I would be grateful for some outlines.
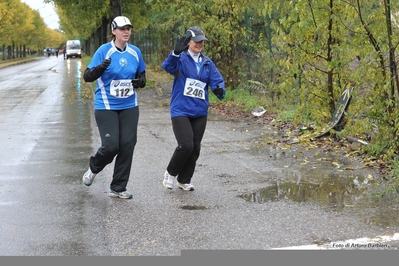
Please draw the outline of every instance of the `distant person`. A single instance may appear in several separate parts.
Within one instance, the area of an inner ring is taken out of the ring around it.
[[[50,57],[51,53],[51,52],[50,48],[47,48],[46,52],[47,50],[47,56]]]
[[[86,82],[96,81],[94,104],[94,113],[101,140],[101,145],[94,156],[90,156],[89,168],[83,176],[83,183],[87,186],[91,185],[96,175],[103,170],[105,166],[111,163],[116,156],[112,180],[110,186],[109,196],[127,199],[132,198],[132,193],[128,192],[126,188],[129,180],[134,150],[137,140],[137,131],[139,116],[139,109],[136,89],[146,87],[146,77],[145,72],[146,66],[139,48],[128,43],[131,33],[132,26],[129,19],[124,16],[116,16],[111,24],[111,41],[100,46],[94,54],[91,61],[84,73],[83,77]]]
[[[65,61],[66,58],[66,47],[64,44],[63,51],[63,57]]]
[[[191,27],[186,31],[186,35],[178,39],[175,44],[174,49],[168,56],[162,64],[164,70],[174,76],[170,106],[170,112],[173,131],[177,145],[164,173],[163,186],[168,189],[174,188],[175,179],[177,179],[177,187],[186,191],[193,191],[194,187],[191,182],[196,167],[196,163],[200,155],[201,143],[206,128],[209,103],[209,89],[221,100],[225,97],[225,85],[223,77],[211,59],[203,54],[204,41],[208,40],[205,36],[204,32],[198,27]]]
[[[57,58],[58,58],[59,50],[57,49],[56,48],[55,53]]]

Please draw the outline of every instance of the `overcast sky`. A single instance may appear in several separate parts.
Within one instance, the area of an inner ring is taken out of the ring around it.
[[[40,14],[44,21],[47,26],[52,29],[59,29],[59,18],[56,12],[55,11],[53,3],[47,4],[43,2],[45,1],[41,0],[21,0],[21,2],[23,2],[29,5],[33,10],[37,10]]]

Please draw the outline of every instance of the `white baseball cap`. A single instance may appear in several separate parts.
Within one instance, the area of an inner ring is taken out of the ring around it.
[[[115,30],[113,29],[121,28],[127,25],[131,27],[134,27],[131,24],[130,20],[127,17],[123,16],[119,16],[115,17],[111,24],[111,31]]]

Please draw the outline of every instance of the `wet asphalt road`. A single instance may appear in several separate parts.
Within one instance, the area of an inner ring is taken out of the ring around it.
[[[86,188],[80,179],[88,166],[88,158],[99,147],[99,138],[92,114],[92,101],[83,95],[84,82],[81,77],[81,61],[77,59],[67,60],[53,57],[38,59],[32,62],[0,69],[0,138],[2,166],[0,170],[0,256],[156,256],[179,256],[183,250],[260,250],[327,243],[399,233],[399,224],[375,222],[370,218],[383,216],[376,207],[371,205],[336,209],[323,207],[319,202],[293,200],[288,197],[260,201],[263,196],[255,191],[278,195],[286,180],[298,180],[322,172],[326,178],[342,178],[342,174],[337,177],[332,166],[319,167],[315,170],[289,158],[300,156],[300,152],[295,150],[278,153],[272,149],[262,153],[259,144],[271,131],[263,125],[237,121],[227,121],[219,117],[210,116],[202,147],[202,151],[193,181],[196,191],[165,190],[161,183],[163,173],[175,146],[165,94],[161,96],[151,89],[140,91],[140,110],[139,133],[128,189],[133,192],[133,199],[129,200],[110,198],[107,194],[112,173],[112,163],[97,176],[92,186]],[[358,173],[351,171],[350,176],[362,177],[370,175],[363,170]],[[393,242],[386,249],[397,249],[397,242]]]

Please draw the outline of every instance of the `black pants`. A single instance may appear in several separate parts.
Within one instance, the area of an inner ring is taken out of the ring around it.
[[[172,117],[172,123],[173,131],[178,144],[167,167],[168,173],[174,176],[178,176],[177,181],[184,184],[190,183],[196,166],[196,162],[200,155],[201,143],[205,130],[207,122],[207,117],[192,118],[179,116],[181,117]]]
[[[113,178],[110,187],[113,191],[120,192],[126,191],[126,187],[129,179],[134,150],[137,140],[137,128],[139,116],[139,107],[129,109],[116,111],[108,110],[95,110],[95,117],[101,139],[101,146],[98,150],[95,155],[90,158],[90,168],[93,173],[98,173],[116,157],[114,167]]]

